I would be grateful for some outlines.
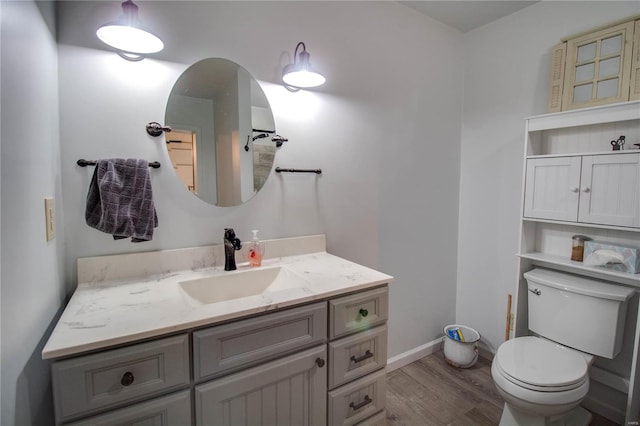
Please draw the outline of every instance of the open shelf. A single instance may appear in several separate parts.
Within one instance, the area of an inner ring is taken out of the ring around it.
[[[562,221],[546,219],[540,219],[536,218],[522,217],[523,222],[529,222],[546,223],[560,225],[565,225],[575,227],[581,227],[591,229],[602,229],[620,231],[638,233],[640,233],[640,228],[628,227],[617,226],[611,225],[605,225],[582,222],[576,222]]]
[[[605,155],[628,154],[640,154],[640,149],[625,149],[627,150],[614,151],[610,150],[610,151],[572,153],[552,154],[528,155],[527,154],[526,159],[544,158],[557,157],[569,157],[578,156],[601,155]]]
[[[528,131],[530,132],[546,130],[558,128],[563,128],[604,123],[640,119],[640,101],[627,102],[569,111],[541,115],[528,118]]]
[[[536,252],[522,253],[518,254],[519,258],[528,259],[535,265],[549,267],[571,273],[575,273],[596,278],[615,282],[640,288],[640,274],[631,274],[607,269],[602,267],[586,266],[581,262],[572,261],[567,257]]]

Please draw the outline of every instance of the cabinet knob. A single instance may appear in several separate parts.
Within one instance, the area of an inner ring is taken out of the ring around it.
[[[126,387],[127,386],[131,385],[134,381],[134,376],[131,372],[127,371],[128,372],[125,372],[121,380],[121,385]]]
[[[570,187],[570,191],[574,193],[575,193],[579,192],[579,188],[574,186],[572,187]]]
[[[316,358],[315,362],[317,366],[321,368],[324,367],[326,361],[321,358]]]
[[[588,193],[590,192],[590,188],[588,187],[584,187],[586,188],[582,188],[582,190],[584,193]]]
[[[367,317],[368,313],[368,310],[363,308],[359,310],[359,314],[363,317]]]

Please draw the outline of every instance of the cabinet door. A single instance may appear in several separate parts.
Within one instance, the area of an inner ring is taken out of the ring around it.
[[[287,357],[197,386],[195,390],[196,423],[200,425],[276,425],[283,426],[326,425],[326,385],[327,381],[326,362],[326,347],[322,345]]]
[[[534,218],[569,221],[576,221],[577,217],[579,194],[581,157],[570,157],[535,158],[527,160],[527,165],[525,189],[525,195],[524,216]]]
[[[581,192],[579,210],[579,222],[634,227],[640,227],[640,154],[615,154],[613,155],[596,155],[583,157],[582,166]]]

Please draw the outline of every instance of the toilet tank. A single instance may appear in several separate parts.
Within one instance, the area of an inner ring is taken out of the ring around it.
[[[578,350],[595,355],[613,359],[621,350],[627,305],[634,292],[632,288],[545,269],[534,269],[524,274],[528,287],[528,311],[529,330],[549,339]]]

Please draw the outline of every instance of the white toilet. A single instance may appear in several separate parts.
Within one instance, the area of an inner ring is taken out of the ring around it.
[[[524,274],[528,287],[528,312],[529,330],[537,335],[516,338],[505,342],[498,348],[492,364],[492,378],[505,403],[500,425],[511,426],[588,425],[591,420],[591,414],[579,405],[587,394],[589,387],[589,369],[595,356],[613,358],[621,351],[627,304],[634,292],[631,288],[544,269],[534,269]]]

